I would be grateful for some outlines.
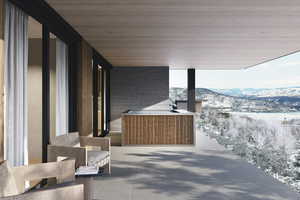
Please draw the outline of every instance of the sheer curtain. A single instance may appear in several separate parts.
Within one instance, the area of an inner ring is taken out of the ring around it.
[[[5,159],[9,161],[14,166],[24,165],[28,163],[27,124],[27,79],[28,57],[28,16],[22,11],[7,1],[6,2],[6,10],[5,33],[5,72],[4,76],[5,104]]]
[[[67,46],[64,42],[57,38],[56,41],[56,136],[66,134],[68,133],[68,101],[69,97],[68,92],[68,50]]]

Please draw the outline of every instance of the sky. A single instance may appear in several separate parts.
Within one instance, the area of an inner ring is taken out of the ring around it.
[[[289,87],[300,86],[300,52],[294,54],[276,59],[247,69],[237,70],[196,70],[196,87],[207,88],[229,89],[232,88],[272,88]],[[187,79],[186,70],[170,70],[170,87],[186,87],[187,83]]]

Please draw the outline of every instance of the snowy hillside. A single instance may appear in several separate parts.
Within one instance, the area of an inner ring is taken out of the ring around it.
[[[289,185],[300,193],[300,133],[299,120],[290,120],[280,123],[275,123],[267,119],[255,119],[246,115],[242,115],[219,113],[218,111],[209,109],[204,109],[197,121],[198,126],[201,130],[212,138],[215,138],[217,142],[238,155],[239,155],[250,163],[258,167],[268,174],[282,182]]]
[[[210,89],[216,92],[232,96],[245,97],[250,97],[248,96],[257,97],[277,97],[281,96],[296,97],[300,97],[300,87],[291,87],[287,88],[282,88],[262,89],[255,89],[251,88],[241,89],[237,88],[229,89]]]
[[[222,94],[208,89],[202,88],[196,88],[196,99],[199,99],[203,100],[203,107],[215,108],[216,109],[221,109],[225,111],[248,112],[292,112],[300,110],[300,98],[296,97],[292,97],[295,99],[287,98],[283,98],[285,99],[274,97],[260,97],[246,96],[242,97],[232,96],[226,94]],[[182,88],[170,88],[170,97],[173,101],[176,100],[187,100],[186,89]]]

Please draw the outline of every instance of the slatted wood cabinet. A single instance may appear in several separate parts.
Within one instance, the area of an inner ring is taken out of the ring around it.
[[[148,114],[130,114],[124,113],[122,117],[122,145],[165,145],[178,144],[189,145],[194,144],[194,115],[190,113],[182,114],[183,113],[163,114],[154,114],[156,113]]]

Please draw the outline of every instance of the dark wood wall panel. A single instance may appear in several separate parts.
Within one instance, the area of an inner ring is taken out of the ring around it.
[[[80,47],[80,66],[78,70],[78,100],[77,98],[78,106],[78,116],[77,114],[78,122],[78,129],[81,136],[86,136],[92,133],[93,126],[92,117],[92,112],[93,108],[92,99],[92,59],[93,53],[92,49],[88,44],[88,43],[82,40]]]
[[[121,131],[121,121],[122,113],[128,110],[141,110],[149,107],[154,110],[169,110],[169,67],[116,67],[111,70],[111,124],[111,130],[119,132]]]

